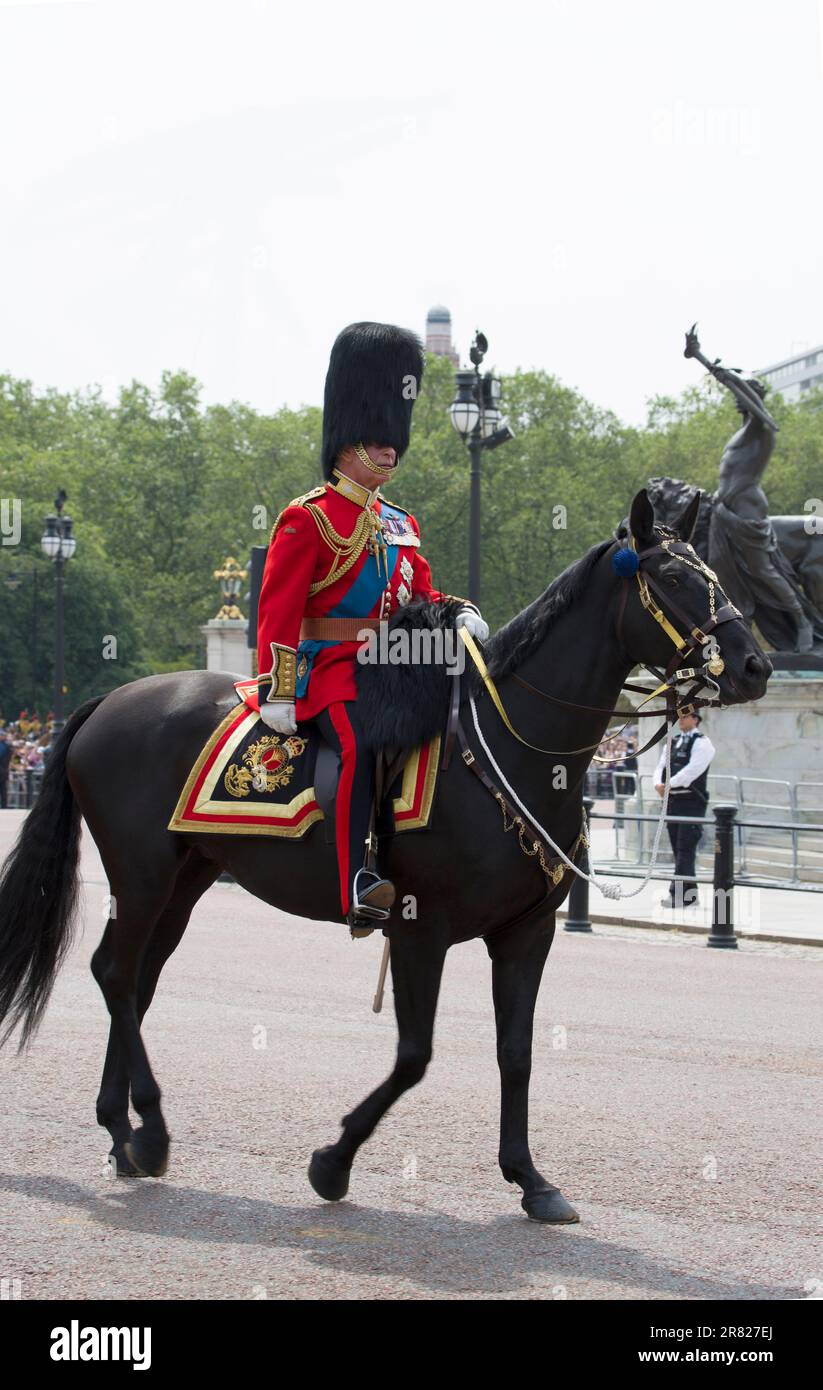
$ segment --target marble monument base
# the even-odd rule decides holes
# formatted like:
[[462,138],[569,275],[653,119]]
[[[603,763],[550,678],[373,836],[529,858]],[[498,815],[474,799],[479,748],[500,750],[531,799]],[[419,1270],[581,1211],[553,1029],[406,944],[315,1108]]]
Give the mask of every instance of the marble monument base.
[[238,677],[248,677],[252,675],[252,651],[247,645],[247,633],[248,625],[246,619],[220,619],[214,618],[200,628],[206,639],[206,670],[231,673]]
[[718,751],[711,768],[713,773],[796,782],[823,782],[823,678],[776,673],[769,680],[766,693],[761,700],[716,711],[706,710],[701,727],[711,738]]

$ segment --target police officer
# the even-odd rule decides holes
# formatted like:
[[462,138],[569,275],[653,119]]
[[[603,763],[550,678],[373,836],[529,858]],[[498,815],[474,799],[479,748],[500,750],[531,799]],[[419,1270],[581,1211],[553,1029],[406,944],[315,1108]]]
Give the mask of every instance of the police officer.
[[[679,730],[673,739],[671,753],[671,777],[668,810],[669,815],[704,817],[708,801],[707,772],[716,751],[711,740],[699,730],[700,716],[695,713],[683,713],[678,720]],[[669,908],[697,905],[698,899],[697,885],[694,878],[696,854],[702,831],[701,824],[669,823],[667,827],[674,857],[674,871],[676,878],[672,880],[668,896],[661,900],[662,905]],[[665,750],[655,770],[655,788],[662,798],[665,790]]]

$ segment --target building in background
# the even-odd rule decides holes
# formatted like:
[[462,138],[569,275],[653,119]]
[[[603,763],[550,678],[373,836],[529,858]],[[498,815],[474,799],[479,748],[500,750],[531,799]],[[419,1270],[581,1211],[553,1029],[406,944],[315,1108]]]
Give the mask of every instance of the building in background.
[[805,350],[800,354],[783,360],[757,371],[756,376],[766,381],[773,391],[780,392],[787,401],[795,401],[812,390],[823,385],[823,344],[819,347]]
[[452,345],[452,331],[450,311],[445,306],[436,305],[429,310],[426,321],[425,347],[427,351],[435,355],[448,358],[456,368],[459,367],[459,355]]

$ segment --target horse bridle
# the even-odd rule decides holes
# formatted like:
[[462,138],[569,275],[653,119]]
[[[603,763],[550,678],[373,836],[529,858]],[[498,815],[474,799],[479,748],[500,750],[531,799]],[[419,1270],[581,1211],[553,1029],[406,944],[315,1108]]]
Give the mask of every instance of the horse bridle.
[[[644,663],[661,684],[652,690],[627,680],[622,688],[642,693],[645,698],[628,720],[661,716],[662,710],[643,710],[642,705],[662,694],[666,700],[664,723],[637,753],[642,753],[655,745],[678,716],[715,704],[719,697],[719,688],[712,678],[726,669],[717,641],[710,636],[724,623],[743,616],[722,592],[717,575],[704,562],[689,542],[682,541],[674,531],[658,526],[663,538],[659,543],[638,551],[633,537],[628,533],[616,541],[612,556],[621,548],[631,549],[637,556],[636,578],[642,605],[658,623],[674,645],[675,650],[664,672],[649,663]],[[709,586],[709,618],[702,628],[692,624],[692,620],[650,576],[641,572],[644,562],[657,554],[666,554],[681,561],[704,576]],[[571,755],[594,751],[600,744],[565,750],[542,749],[523,738],[512,725],[493,680],[487,670],[479,649],[466,628],[458,630],[505,726],[518,741],[534,751],[551,755]],[[448,767],[455,734],[463,735],[459,724],[460,680],[453,683],[451,706],[442,761],[442,768]],[[589,706],[563,700],[539,689],[514,672],[513,678],[531,693],[549,702],[612,716],[626,712],[613,708]],[[623,624],[632,579],[624,574],[616,626],[618,645],[625,655]],[[705,647],[713,640],[717,650],[700,666],[679,666],[698,646]],[[688,638],[682,635],[651,596],[654,591],[688,630]],[[679,696],[676,686],[686,682],[693,683],[684,698]],[[714,688],[710,697],[697,696],[696,692],[704,686]],[[716,593],[718,589],[726,601],[717,608]],[[618,761],[622,758],[595,758],[600,762]]]
[[[717,575],[700,557],[689,542],[681,540],[671,531],[657,544],[638,551],[633,537],[629,537],[629,546],[637,553],[638,566],[636,575],[641,603],[670,639],[675,649],[663,674],[648,666],[665,683],[652,694],[666,693],[667,712],[677,714],[690,713],[716,702],[720,690],[711,678],[722,674],[725,667],[717,638],[712,636],[726,622],[743,617],[722,591]],[[681,561],[707,579],[709,595],[709,619],[702,627],[692,625],[692,620],[668,593],[650,575],[643,572],[644,562],[656,555],[668,555]],[[622,638],[624,618],[630,581],[624,578],[616,628],[618,643],[625,652]],[[713,645],[715,649],[700,666],[684,664],[690,653]],[[654,592],[688,631],[688,637],[683,636],[651,596]],[[677,685],[687,681],[695,682],[683,703],[677,703]],[[702,686],[713,686],[715,693],[709,698],[695,696]],[[717,607],[718,591],[725,601]]]
[[[638,754],[658,743],[678,715],[714,703],[721,692],[711,677],[722,674],[725,665],[715,638],[716,649],[700,667],[677,665],[699,647],[706,648],[720,625],[742,616],[722,592],[717,576],[696,553],[691,545],[667,528],[657,527],[664,538],[657,544],[638,552],[632,536],[615,541],[618,548],[630,547],[638,556],[635,572],[642,605],[667,634],[675,649],[664,674],[648,663],[643,663],[661,682],[654,691],[626,681],[623,687],[644,693],[642,704],[665,692],[665,721]],[[592,875],[577,868],[573,862],[581,844],[589,846],[588,822],[585,810],[580,831],[570,854],[563,853],[508,785],[482,735],[473,694],[470,701],[476,732],[492,765],[518,804],[514,808],[501,789],[480,765],[469,744],[460,716],[460,677],[454,679],[441,768],[447,770],[455,737],[459,740],[462,759],[503,810],[504,830],[518,827],[521,848],[529,855],[539,854],[542,868],[555,886],[563,877],[563,861],[584,879]],[[709,587],[709,620],[699,628],[642,568],[644,562],[659,553],[672,556],[704,575]],[[462,627],[460,635],[506,728],[524,745],[538,752],[561,756],[593,751],[599,744],[571,750],[543,750],[523,739],[511,722],[477,645],[468,628]],[[625,656],[622,634],[624,616],[630,590],[630,577],[624,572],[616,629],[618,643]],[[645,882],[651,877],[668,800],[668,789],[661,804],[660,819],[651,862]],[[651,596],[655,592],[688,631],[688,638],[682,635]],[[536,689],[514,673],[520,684],[545,700],[564,705],[571,704]],[[677,685],[686,681],[694,682],[685,702],[679,701]],[[661,712],[637,709],[630,718],[659,717]],[[695,692],[705,685],[715,687],[711,698],[696,697]],[[557,852],[557,863],[549,870],[545,856],[548,848]],[[613,715],[620,711],[579,705],[575,706]],[[716,596],[718,589],[726,601],[718,609]],[[534,848],[528,849],[523,838],[531,834]],[[611,893],[601,889],[607,896],[620,897],[620,888]],[[600,757],[600,762],[623,761]]]

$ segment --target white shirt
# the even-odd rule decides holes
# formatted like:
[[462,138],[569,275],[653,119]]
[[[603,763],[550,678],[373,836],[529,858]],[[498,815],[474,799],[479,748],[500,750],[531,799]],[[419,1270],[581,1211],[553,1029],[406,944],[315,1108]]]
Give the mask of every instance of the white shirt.
[[[707,735],[692,738],[692,747],[689,763],[671,778],[670,789],[687,788],[708,768],[716,753],[716,749]],[[662,781],[666,762],[665,747],[654,773],[655,784],[659,785]],[[684,734],[676,735],[674,742]]]

